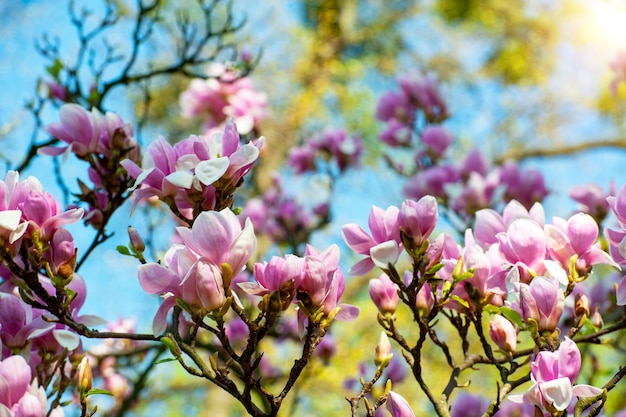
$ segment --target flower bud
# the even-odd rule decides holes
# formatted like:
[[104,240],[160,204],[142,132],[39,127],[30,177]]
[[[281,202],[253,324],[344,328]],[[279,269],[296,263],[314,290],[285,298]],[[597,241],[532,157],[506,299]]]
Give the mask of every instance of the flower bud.
[[92,386],[92,380],[93,380],[91,368],[88,357],[84,356],[79,364],[77,368],[77,387],[79,394],[81,398],[85,398],[86,394],[91,390]]
[[584,313],[588,318],[590,315],[589,301],[588,297],[584,294],[577,294],[575,298],[575,313],[576,317],[581,317]]
[[511,352],[516,352],[517,334],[515,328],[512,323],[502,316],[500,315],[495,315],[489,326],[489,334],[491,338],[502,351]]
[[378,279],[372,279],[369,283],[369,293],[372,300],[382,314],[390,313],[392,314],[395,312],[400,299],[398,293],[399,288],[386,274],[382,274]]
[[523,319],[527,321],[531,319],[537,322],[539,331],[547,330],[553,331],[557,326],[564,309],[565,299],[557,281],[545,277],[539,276],[532,280],[530,285],[524,284],[520,284],[520,305]]
[[132,226],[128,226],[128,233],[131,247],[137,252],[143,252],[146,248],[145,244],[143,240],[137,231]]
[[591,324],[597,328],[602,328],[603,326],[603,320],[601,315],[599,312],[598,307],[596,307],[592,316],[591,317]]
[[383,330],[380,336],[379,343],[376,345],[374,362],[376,366],[381,367],[386,367],[391,359],[393,355],[391,349],[391,345],[387,335]]
[[418,310],[422,316],[429,313],[432,308],[434,304],[434,297],[431,289],[429,285],[425,283],[417,294],[415,301],[415,305]]
[[415,417],[415,415],[408,403],[402,396],[390,390],[386,403],[386,409],[390,412],[392,417]]

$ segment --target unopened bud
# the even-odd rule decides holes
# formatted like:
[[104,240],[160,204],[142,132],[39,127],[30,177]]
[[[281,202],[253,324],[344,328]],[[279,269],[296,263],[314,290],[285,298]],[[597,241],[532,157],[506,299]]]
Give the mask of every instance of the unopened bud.
[[391,345],[389,340],[385,332],[381,332],[379,342],[376,347],[376,351],[374,361],[375,365],[379,367],[386,367],[393,355],[391,349]]
[[584,313],[588,318],[590,315],[589,301],[588,297],[584,294],[577,294],[575,298],[575,311],[576,317],[581,317]]
[[128,233],[130,240],[130,244],[131,246],[135,251],[140,253],[144,251],[146,247],[144,242],[143,240],[137,231],[132,226],[128,226]]
[[597,328],[602,328],[603,326],[603,320],[601,315],[599,312],[598,307],[596,307],[592,316],[591,317],[591,324]]
[[77,368],[77,387],[80,397],[84,398],[91,389],[93,380],[91,368],[88,357],[86,356],[82,358],[82,359]]
[[489,334],[491,338],[502,351],[509,352],[516,352],[517,336],[516,330],[512,323],[501,315],[496,315],[490,323],[489,328]]

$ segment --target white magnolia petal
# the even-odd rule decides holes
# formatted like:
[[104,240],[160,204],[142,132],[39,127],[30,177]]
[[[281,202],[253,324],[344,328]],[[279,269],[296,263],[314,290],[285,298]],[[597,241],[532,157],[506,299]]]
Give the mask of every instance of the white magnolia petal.
[[94,327],[106,324],[108,323],[108,321],[101,317],[96,315],[91,315],[87,314],[89,315],[82,315],[77,318],[77,322],[81,324],[83,324],[88,327]]
[[22,212],[19,210],[4,210],[0,212],[0,228],[2,228],[10,231],[14,231],[18,226],[21,218]]
[[69,349],[67,350],[72,350],[76,349],[79,345],[80,339],[78,335],[68,330],[58,329],[53,331],[53,335],[57,342],[63,347]]
[[585,384],[579,384],[572,387],[573,394],[579,397],[584,398],[597,396],[603,392],[603,389],[593,386]]
[[550,403],[559,411],[565,410],[571,402],[573,395],[571,381],[567,378],[561,378],[553,380],[546,381],[539,384],[540,391],[546,401]]
[[376,266],[382,269],[387,269],[389,263],[394,264],[397,262],[400,252],[398,244],[395,240],[390,240],[374,246],[370,250],[370,255],[372,260]]
[[221,157],[219,158],[212,159],[205,161],[203,161],[198,164],[195,169],[195,173],[200,182],[205,185],[209,185],[215,182],[221,178],[226,172],[228,168],[230,163],[229,158],[225,157]]
[[23,236],[26,231],[27,231],[29,222],[22,222],[16,229],[10,233],[9,240],[10,243],[12,244]]
[[189,189],[193,183],[194,178],[192,173],[188,171],[177,171],[165,177],[170,183],[176,186],[185,188]]

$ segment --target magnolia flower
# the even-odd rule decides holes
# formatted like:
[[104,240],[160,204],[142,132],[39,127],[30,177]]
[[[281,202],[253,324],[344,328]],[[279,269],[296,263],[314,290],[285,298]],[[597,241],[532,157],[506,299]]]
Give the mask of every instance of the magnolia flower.
[[0,416],[7,417],[44,417],[48,415],[51,417],[64,417],[63,408],[57,407],[48,413],[47,406],[47,399],[45,391],[42,387],[38,387],[37,381],[30,383],[31,375],[31,371],[30,367],[23,357],[16,355],[0,361]]
[[[359,313],[359,308],[351,305],[339,303],[341,297],[345,288],[345,281],[344,276],[339,266],[339,257],[340,253],[337,245],[334,244],[322,252],[309,245],[306,246],[305,252],[304,267],[302,280],[297,288],[301,294],[304,293],[308,296],[308,301],[313,313],[317,309],[321,309],[325,315],[334,315],[336,319],[343,321],[350,321],[356,318]],[[299,310],[301,322],[304,318]]]
[[373,279],[369,281],[369,293],[372,300],[382,314],[389,313],[394,313],[400,300],[398,293],[399,289],[397,285],[393,283],[387,274],[383,274],[377,279]]
[[424,196],[417,201],[411,200],[407,200],[401,204],[398,216],[398,226],[403,229],[406,234],[412,238],[416,247],[421,246],[428,238],[433,231],[437,223],[438,217],[438,213],[437,202],[435,198],[431,196]]
[[574,395],[583,398],[595,396],[602,393],[602,389],[585,384],[573,385],[579,373],[581,365],[581,356],[577,346],[571,339],[566,338],[555,352],[541,351],[531,363],[531,379],[533,384],[524,395],[509,395],[509,400],[518,403],[529,402],[552,414],[566,409],[572,401]]
[[359,226],[355,224],[350,224],[342,226],[342,235],[344,240],[353,251],[359,254],[367,255],[367,257],[351,267],[349,273],[353,275],[362,275],[368,272],[376,266],[382,269],[387,269],[389,263],[396,264],[401,251],[401,246],[398,220],[399,208],[392,206],[386,210],[373,206],[371,210],[368,222],[371,233],[371,236]]
[[605,252],[601,248],[599,244],[595,244],[599,232],[597,223],[590,215],[583,213],[579,213],[566,220],[555,216],[551,225],[546,225],[544,228],[547,238],[547,248],[550,256],[558,262],[565,270],[569,270],[569,265],[571,260],[575,255],[576,259],[575,265],[577,270],[582,271],[586,274],[588,268],[596,264],[607,264],[612,266],[619,267],[617,263]]
[[506,261],[507,261],[520,269],[520,277],[523,282],[529,282],[533,275],[543,274],[545,271],[545,266],[544,261],[546,260],[547,240],[544,230],[534,221],[526,218],[518,218],[511,223],[508,227],[506,233],[498,233],[496,237],[499,243],[499,248]]
[[267,263],[255,263],[254,268],[254,282],[248,282],[238,283],[239,287],[250,294],[259,295],[263,295],[278,290],[289,281],[292,279],[296,288],[300,285],[303,275],[304,259],[293,255],[287,255],[283,258],[274,256]]
[[531,281],[530,285],[522,283],[519,284],[520,290],[520,300],[519,302],[522,316],[525,321],[532,319],[537,322],[539,331],[547,330],[552,331],[557,327],[560,318],[564,310],[565,302],[565,298],[557,280],[540,276],[535,278]]

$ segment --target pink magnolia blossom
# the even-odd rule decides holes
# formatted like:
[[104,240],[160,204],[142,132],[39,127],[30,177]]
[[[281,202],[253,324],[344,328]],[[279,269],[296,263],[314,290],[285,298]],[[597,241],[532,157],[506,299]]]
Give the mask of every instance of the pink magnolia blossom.
[[398,293],[399,289],[397,285],[393,283],[387,274],[382,274],[379,278],[370,280],[369,283],[369,296],[382,314],[389,313],[394,313],[400,300]]
[[543,207],[540,203],[535,203],[529,210],[516,200],[511,200],[505,207],[501,215],[493,209],[487,208],[477,211],[474,230],[474,234],[477,240],[488,245],[498,242],[497,234],[501,232],[505,232],[511,223],[518,218],[525,218],[533,220],[539,225],[543,226],[545,222],[545,215]]
[[537,223],[532,220],[524,218],[518,218],[509,225],[506,232],[497,233],[496,237],[499,243],[499,248],[505,260],[519,269],[521,282],[529,282],[533,276],[544,274],[545,270],[545,262],[547,255],[547,239],[544,231]]
[[388,122],[394,121],[410,127],[413,123],[415,107],[411,105],[409,96],[402,91],[400,93],[391,91],[383,94],[379,100],[376,110],[375,115],[376,118],[381,121]]
[[[315,309],[320,309],[325,315],[332,316],[341,321],[349,321],[355,319],[359,313],[359,308],[351,305],[339,303],[341,297],[345,288],[345,281],[343,273],[339,267],[339,258],[340,254],[338,246],[333,244],[322,252],[307,244],[305,251],[304,268],[302,280],[297,288],[299,292],[306,294],[309,302],[312,309],[311,313],[315,313]],[[300,319],[302,322],[303,318],[299,311]]]
[[506,162],[499,168],[500,180],[505,187],[505,200],[516,199],[526,207],[529,208],[536,202],[542,201],[546,197],[548,193],[543,176],[539,171],[532,169],[526,170],[524,173],[519,166],[511,162]]
[[417,200],[426,195],[447,199],[448,197],[447,187],[460,179],[459,173],[457,169],[448,165],[438,166],[433,166],[421,171],[409,179],[403,188],[403,192],[406,197]]
[[38,312],[34,312],[32,308],[16,296],[8,293],[0,292],[0,339],[2,350],[0,353],[0,358],[9,356],[11,352],[20,352],[29,347],[28,343],[33,339],[51,331],[55,327],[54,323],[50,323],[45,321]]
[[532,319],[537,322],[539,331],[547,330],[552,331],[556,328],[565,306],[565,298],[557,280],[541,276],[537,276],[529,284],[521,283],[519,285],[520,296],[519,305],[521,311],[522,317],[525,321]]
[[103,153],[108,150],[103,148],[100,139],[103,133],[104,121],[102,115],[95,109],[90,113],[78,104],[71,103],[62,105],[59,114],[60,122],[51,123],[45,128],[48,132],[60,140],[70,145],[65,148],[50,147],[44,148],[39,152],[49,155],[58,155],[63,153],[67,149],[79,156],[85,156],[90,153]]
[[201,213],[196,219],[192,228],[180,227],[176,229],[185,246],[195,253],[199,257],[219,267],[226,262],[235,274],[242,270],[256,249],[256,238],[251,220],[246,219],[243,229],[237,216],[229,209],[224,209],[218,212],[210,211]]
[[447,105],[440,91],[439,81],[433,75],[429,74],[424,75],[419,73],[412,74],[403,76],[399,78],[399,85],[402,92],[408,96],[411,103],[423,111],[428,121],[435,122],[439,122],[444,120],[449,116],[448,112]]
[[580,371],[581,363],[581,356],[577,346],[571,339],[566,338],[555,352],[541,351],[531,363],[531,378],[533,385],[522,395],[512,395],[508,397],[511,401],[518,403],[529,402],[550,413],[565,410],[571,403],[574,395],[583,398],[596,396],[601,393],[602,389],[585,384],[573,385]]
[[37,382],[30,383],[31,375],[31,368],[23,357],[15,355],[0,361],[0,416],[7,417],[45,417],[48,415],[51,417],[64,417],[63,408],[57,407],[48,414],[46,393],[43,388],[37,386]]
[[406,147],[410,145],[412,138],[412,128],[394,118],[389,120],[385,129],[380,133],[379,137],[380,141],[392,147]]
[[176,229],[184,244],[172,246],[165,256],[163,265],[152,263],[139,266],[139,278],[142,288],[149,293],[163,295],[164,300],[153,321],[153,332],[158,335],[165,329],[167,315],[179,298],[192,307],[208,311],[213,311],[221,307],[225,301],[225,292],[222,274],[222,264],[228,264],[232,273],[237,274],[250,258],[256,248],[256,239],[251,222],[247,219],[243,229],[234,213],[227,208],[219,212],[210,211],[201,213],[197,218],[192,228],[180,227]]
[[395,393],[394,391],[390,391],[387,398],[386,405],[386,409],[390,412],[392,417],[415,417],[414,413],[407,401],[399,394]]
[[438,211],[437,202],[435,198],[431,196],[425,196],[417,201],[411,200],[407,200],[401,204],[398,216],[398,225],[406,234],[412,238],[416,246],[419,247],[428,239],[435,228],[438,220]]
[[550,255],[556,261],[567,271],[572,258],[576,257],[575,267],[579,271],[586,275],[591,266],[597,264],[605,264],[617,267],[619,266],[607,253],[603,251],[599,244],[595,243],[599,233],[598,226],[596,222],[589,214],[579,213],[566,220],[558,217],[554,217],[551,225],[546,225],[544,228],[547,238],[547,248]]
[[233,120],[226,124],[223,133],[213,135],[209,139],[194,135],[172,146],[162,137],[150,144],[144,157],[141,167],[129,159],[120,163],[136,181],[140,188],[135,191],[135,204],[139,201],[155,196],[164,201],[173,201],[181,213],[188,212],[198,201],[202,201],[202,210],[214,209],[215,202],[215,191],[218,181],[227,182],[219,186],[233,189],[240,185],[240,180],[251,168],[257,159],[264,140],[262,138],[255,142],[241,146]]
[[439,125],[428,125],[421,133],[421,140],[437,157],[441,157],[452,142],[453,138],[451,132]]
[[304,259],[293,255],[287,255],[283,258],[274,256],[267,263],[255,263],[254,268],[254,282],[246,282],[237,284],[249,294],[262,295],[278,290],[289,281],[293,280],[295,287],[299,286],[303,278]]
[[19,240],[25,235],[30,238],[36,235],[39,240],[45,242],[50,241],[57,230],[63,226],[77,222],[82,216],[84,211],[80,209],[72,209],[65,211],[52,195],[44,191],[43,186],[34,176],[20,182],[18,173],[14,171],[9,171],[6,176],[5,181],[0,181],[0,234],[8,238],[10,244],[19,245]]
[[569,192],[570,198],[579,203],[579,206],[582,211],[591,215],[599,223],[603,220],[610,211],[610,207],[606,197],[608,197],[615,194],[615,187],[613,182],[609,187],[608,193],[604,191],[600,185],[593,183],[589,184],[573,186]]
[[225,293],[223,280],[220,269],[212,263],[200,259],[192,252],[182,245],[173,245],[165,255],[164,265],[154,263],[144,264],[139,267],[139,279],[141,287],[148,293],[162,295],[164,300],[157,312],[153,321],[153,331],[155,335],[159,335],[166,329],[167,315],[176,304],[177,297],[181,299],[192,308],[206,312],[210,312],[222,307],[225,302]]
[[206,129],[220,126],[229,118],[234,118],[239,133],[246,134],[257,128],[259,123],[267,114],[266,108],[267,98],[265,94],[255,90],[250,79],[246,77],[237,78],[237,74],[219,63],[210,67],[208,75],[212,78],[204,79],[193,79],[188,88],[180,96],[180,103],[183,117],[189,118],[200,116],[204,118]]
[[[462,262],[462,273],[471,271],[471,276],[464,279],[462,283],[454,288],[453,294],[468,302],[471,308],[477,303],[488,303],[496,305],[502,305],[502,298],[506,293],[505,281],[506,273],[502,268],[505,261],[499,252],[497,245],[493,245],[485,251],[476,242],[469,228],[465,234],[465,245],[458,256],[442,257],[441,261],[445,267],[438,273],[441,277],[449,281],[454,280],[453,273],[460,258]],[[471,289],[475,294],[476,299],[472,299],[468,293]],[[455,301],[450,303],[451,307],[460,308]]]
[[626,225],[626,185],[623,185],[618,191],[616,195],[607,197],[606,199],[611,209],[616,216],[621,225]]
[[114,150],[127,152],[130,159],[136,160],[140,156],[136,141],[133,138],[133,130],[131,126],[123,121],[119,115],[109,112],[103,115],[96,109],[89,112],[77,104],[69,103],[62,106],[59,113],[60,121],[47,125],[46,130],[55,137],[69,145],[65,147],[45,147],[41,149],[40,153],[53,156],[62,154],[66,151],[71,151],[79,157],[84,158],[91,154],[99,154],[108,159],[112,157]]
[[382,269],[388,268],[388,263],[395,264],[401,252],[401,245],[398,221],[399,208],[392,206],[386,210],[373,206],[371,210],[368,222],[371,233],[371,236],[359,226],[355,224],[350,224],[342,226],[342,235],[344,240],[351,249],[356,253],[368,256],[350,268],[349,273],[353,275],[362,275],[368,272],[376,266]]

